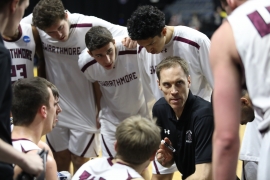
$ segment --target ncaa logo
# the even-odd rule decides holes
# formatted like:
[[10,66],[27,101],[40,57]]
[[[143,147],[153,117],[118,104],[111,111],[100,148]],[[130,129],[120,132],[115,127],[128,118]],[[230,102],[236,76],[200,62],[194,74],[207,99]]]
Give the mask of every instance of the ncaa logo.
[[28,36],[23,36],[23,41],[27,43],[31,42],[30,41],[30,37]]

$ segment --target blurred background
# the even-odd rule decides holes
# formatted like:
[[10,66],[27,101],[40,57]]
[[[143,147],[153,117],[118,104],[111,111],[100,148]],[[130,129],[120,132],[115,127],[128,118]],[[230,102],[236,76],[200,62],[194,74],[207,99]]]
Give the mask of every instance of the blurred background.
[[[72,13],[82,13],[80,14],[95,16],[115,24],[117,24],[125,26],[127,21],[131,14],[138,6],[143,5],[152,5],[157,7],[166,14],[166,25],[183,25],[191,27],[200,31],[207,35],[210,39],[214,32],[221,23],[223,18],[227,16],[222,9],[219,0],[62,0],[64,7]],[[30,5],[25,12],[25,16],[31,13],[38,0],[30,0]]]

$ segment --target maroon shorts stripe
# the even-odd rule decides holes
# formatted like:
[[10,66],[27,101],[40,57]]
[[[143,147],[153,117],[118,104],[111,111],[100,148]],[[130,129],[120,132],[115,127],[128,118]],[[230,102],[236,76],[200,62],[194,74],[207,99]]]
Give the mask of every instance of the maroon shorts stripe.
[[105,147],[107,152],[112,159],[113,157],[105,142],[103,135],[101,133],[103,143]]
[[155,169],[157,174],[161,174],[160,173],[159,171],[155,160],[153,160],[154,166]]
[[47,143],[52,151],[52,152],[56,152],[49,141],[47,135],[46,138]]
[[200,48],[199,44],[198,44],[195,42],[191,40],[177,36],[175,36],[173,40],[174,40],[186,43],[191,45],[195,47],[199,50]]
[[95,136],[95,134],[93,134],[89,142],[83,152],[80,156],[80,157],[84,157],[84,156],[89,148]]

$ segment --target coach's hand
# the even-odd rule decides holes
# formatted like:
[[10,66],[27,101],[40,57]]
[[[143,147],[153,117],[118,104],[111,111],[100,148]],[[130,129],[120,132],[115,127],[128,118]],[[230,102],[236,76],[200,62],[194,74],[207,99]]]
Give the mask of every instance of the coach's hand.
[[[157,152],[156,156],[157,160],[161,165],[165,167],[169,167],[174,163],[173,154],[172,150],[171,150],[162,143],[161,143],[159,148],[160,148]],[[170,142],[169,138],[165,137],[164,140],[167,144],[172,145],[171,140]]]

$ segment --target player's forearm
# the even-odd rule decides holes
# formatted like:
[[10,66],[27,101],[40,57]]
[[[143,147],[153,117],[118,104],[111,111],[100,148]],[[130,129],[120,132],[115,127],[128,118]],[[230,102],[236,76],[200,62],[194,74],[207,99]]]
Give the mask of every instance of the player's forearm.
[[23,159],[23,154],[15,149],[9,144],[5,142],[1,139],[0,140],[0,161],[8,163],[12,163],[16,164],[21,163],[21,162]]
[[224,180],[231,180],[236,178],[236,172],[238,155],[239,145],[239,138],[231,139],[221,138],[214,135],[213,144],[214,144],[213,153],[213,179]]

